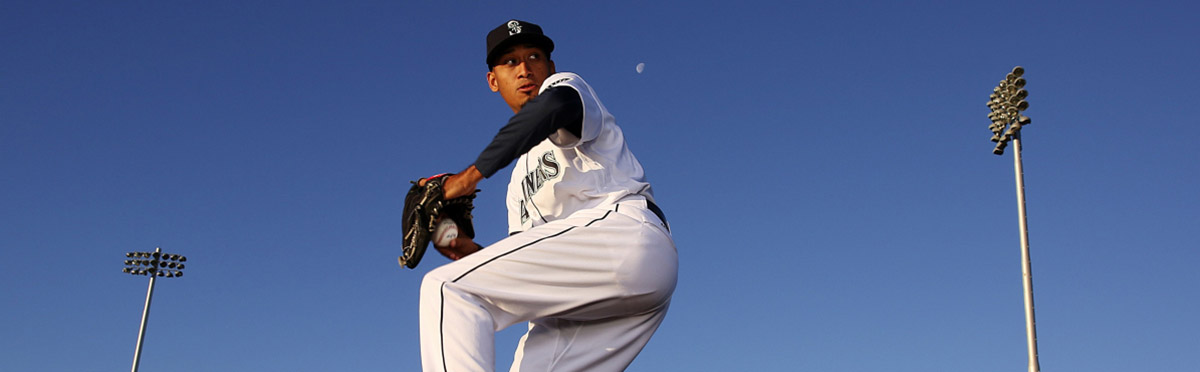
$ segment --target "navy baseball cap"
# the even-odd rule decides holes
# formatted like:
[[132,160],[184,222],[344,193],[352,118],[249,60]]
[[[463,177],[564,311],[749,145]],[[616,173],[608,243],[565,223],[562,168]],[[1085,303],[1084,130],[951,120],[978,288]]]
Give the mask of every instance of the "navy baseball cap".
[[540,48],[548,54],[554,50],[554,43],[550,38],[544,35],[541,27],[535,24],[518,20],[510,20],[489,32],[487,36],[487,52],[486,61],[489,69],[495,65],[494,60],[508,48],[516,44],[529,44]]

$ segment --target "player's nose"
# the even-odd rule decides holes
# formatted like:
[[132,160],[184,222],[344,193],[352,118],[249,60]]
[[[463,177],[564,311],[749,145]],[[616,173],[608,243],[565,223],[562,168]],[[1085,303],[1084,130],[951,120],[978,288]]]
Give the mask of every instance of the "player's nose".
[[533,71],[530,67],[528,61],[522,61],[516,68],[518,78],[532,78]]
[[534,70],[533,66],[530,66],[528,60],[524,61],[521,61],[521,65],[517,65],[517,78],[528,79],[532,79],[534,75]]

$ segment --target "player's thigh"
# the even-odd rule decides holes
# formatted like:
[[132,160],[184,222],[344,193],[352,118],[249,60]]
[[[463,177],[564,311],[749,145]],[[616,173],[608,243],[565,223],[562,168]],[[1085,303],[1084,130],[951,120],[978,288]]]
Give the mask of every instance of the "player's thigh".
[[[468,293],[481,299],[481,305],[487,307],[496,319],[498,328],[537,318],[572,315],[578,318],[612,316],[616,308],[629,308],[631,291],[645,282],[639,276],[653,276],[656,282],[669,282],[669,288],[654,302],[648,302],[641,307],[651,307],[663,300],[673,288],[675,264],[672,255],[667,275],[636,262],[648,261],[636,237],[641,236],[645,224],[623,215],[599,210],[592,213],[581,213],[566,220],[552,222],[505,239],[463,259],[431,272],[427,279],[446,283],[439,288]],[[639,312],[643,309],[625,309],[622,313]]]

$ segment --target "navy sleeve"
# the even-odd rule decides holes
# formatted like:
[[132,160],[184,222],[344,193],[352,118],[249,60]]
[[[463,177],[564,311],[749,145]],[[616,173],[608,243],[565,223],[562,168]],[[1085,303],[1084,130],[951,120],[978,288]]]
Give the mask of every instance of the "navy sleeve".
[[583,107],[581,97],[572,87],[558,86],[546,89],[520,109],[496,135],[475,161],[475,166],[485,178],[489,178],[494,174],[561,128],[566,129],[577,137],[581,134],[583,116]]

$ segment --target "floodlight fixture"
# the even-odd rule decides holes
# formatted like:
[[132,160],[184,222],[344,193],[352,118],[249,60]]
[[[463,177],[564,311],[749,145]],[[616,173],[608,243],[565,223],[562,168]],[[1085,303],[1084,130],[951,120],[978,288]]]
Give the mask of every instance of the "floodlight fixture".
[[1032,273],[1029,250],[1020,139],[1022,126],[1030,124],[1032,119],[1020,113],[1029,107],[1027,100],[1028,92],[1025,88],[1027,81],[1023,76],[1025,72],[1024,67],[1016,66],[997,85],[989,96],[987,107],[992,111],[987,115],[990,121],[989,130],[993,131],[992,142],[996,142],[993,153],[1001,156],[1010,142],[1013,144],[1014,164],[1017,190],[1018,218],[1021,246],[1024,295],[1029,372],[1039,372],[1036,332],[1033,297]]
[[154,252],[128,252],[124,256],[131,259],[124,260],[125,266],[122,271],[127,274],[145,276],[149,276],[149,283],[133,361],[132,372],[137,372],[139,366],[141,353],[146,329],[153,291],[155,286],[155,279],[159,277],[170,278],[183,276],[184,262],[187,258],[183,255],[162,253],[161,248],[156,248]]

